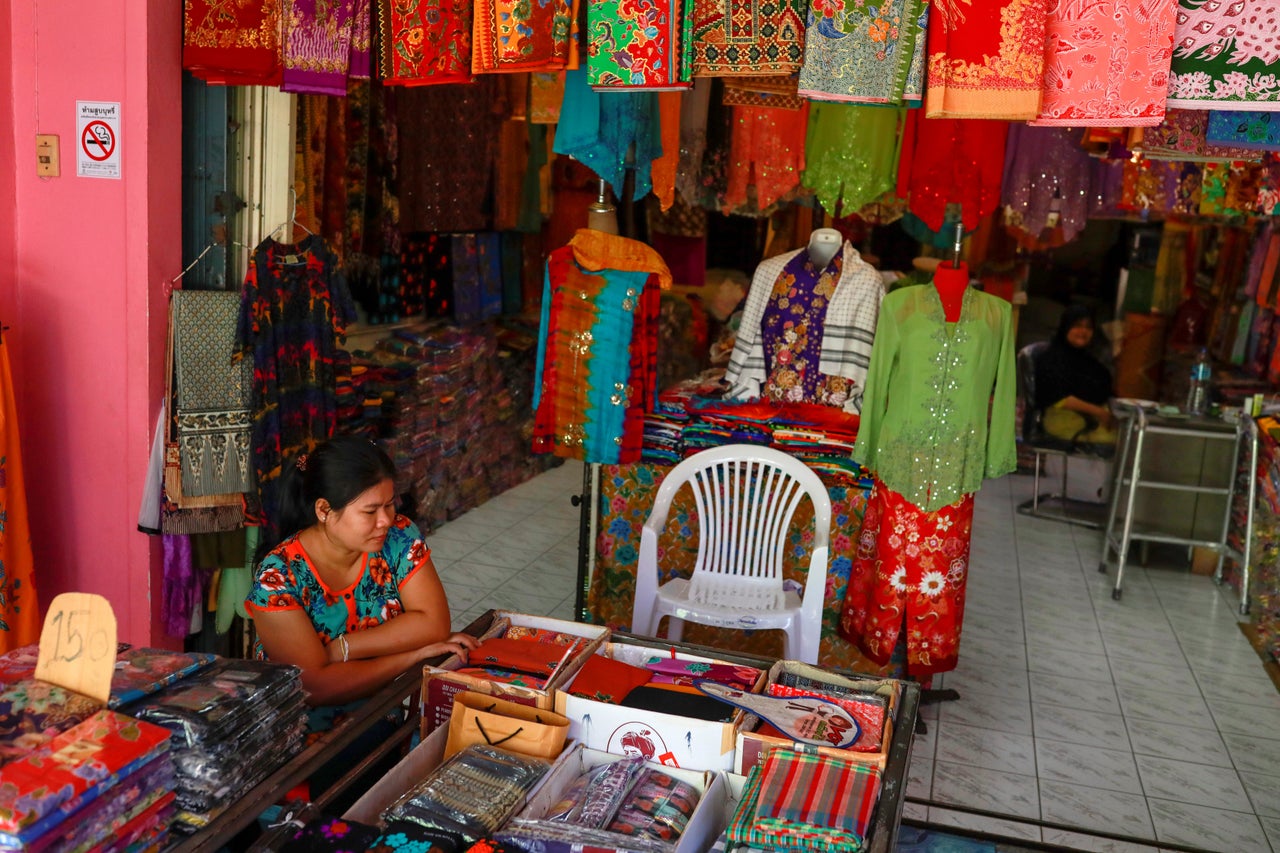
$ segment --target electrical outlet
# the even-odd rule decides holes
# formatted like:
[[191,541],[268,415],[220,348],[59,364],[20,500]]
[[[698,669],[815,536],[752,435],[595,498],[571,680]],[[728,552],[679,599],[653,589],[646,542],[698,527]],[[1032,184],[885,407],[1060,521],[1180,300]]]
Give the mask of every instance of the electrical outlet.
[[60,172],[59,138],[56,134],[36,134],[37,158],[37,175],[41,177],[58,177]]

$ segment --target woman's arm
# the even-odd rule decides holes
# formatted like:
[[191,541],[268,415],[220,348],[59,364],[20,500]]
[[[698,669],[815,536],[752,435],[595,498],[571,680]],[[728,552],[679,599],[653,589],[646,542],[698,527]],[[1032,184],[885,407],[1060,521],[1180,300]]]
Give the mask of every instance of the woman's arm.
[[1115,422],[1115,417],[1109,407],[1089,403],[1074,396],[1069,396],[1056,403],[1068,409],[1092,417],[1104,426],[1112,426]]
[[[254,610],[254,621],[258,635],[269,658],[274,662],[296,665],[302,670],[302,680],[310,705],[335,705],[369,696],[402,673],[425,659],[449,653],[459,654],[465,657],[468,647],[463,643],[448,640],[423,644],[392,654],[344,663],[331,661],[324,646],[305,612],[299,609],[284,610]],[[330,650],[340,644],[335,642],[330,644]]]
[[[422,646],[447,640],[473,648],[479,643],[469,635],[450,633],[451,618],[445,591],[429,555],[421,565],[405,580],[398,593],[404,612],[380,625],[346,634],[346,650],[348,660],[360,660],[407,651]],[[328,646],[328,658],[333,661],[342,661],[343,651],[340,641]]]

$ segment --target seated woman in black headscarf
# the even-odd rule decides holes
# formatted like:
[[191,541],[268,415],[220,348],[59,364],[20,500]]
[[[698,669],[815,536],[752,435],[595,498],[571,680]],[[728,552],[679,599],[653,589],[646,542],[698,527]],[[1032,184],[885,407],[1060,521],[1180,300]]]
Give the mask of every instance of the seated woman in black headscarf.
[[1095,443],[1115,443],[1115,418],[1107,404],[1112,394],[1112,379],[1110,371],[1088,351],[1095,329],[1092,314],[1084,305],[1071,305],[1064,310],[1055,336],[1036,359],[1035,380],[1035,404],[1042,414],[1042,427],[1048,435],[1068,441]]

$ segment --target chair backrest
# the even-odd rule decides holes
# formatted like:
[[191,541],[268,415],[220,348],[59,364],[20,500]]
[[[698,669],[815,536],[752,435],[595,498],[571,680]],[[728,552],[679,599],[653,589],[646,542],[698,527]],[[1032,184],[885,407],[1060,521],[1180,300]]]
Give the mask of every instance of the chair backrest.
[[1023,399],[1022,439],[1030,442],[1041,435],[1041,413],[1036,404],[1036,362],[1049,346],[1049,342],[1041,341],[1024,346],[1017,354],[1017,368],[1019,392]]
[[660,487],[646,527],[661,533],[673,498],[687,483],[693,491],[699,527],[698,551],[689,594],[693,600],[730,604],[748,599],[753,606],[769,606],[765,599],[781,600],[783,585],[783,558],[796,509],[806,496],[813,503],[815,531],[812,554],[820,553],[825,563],[830,528],[831,504],[828,491],[816,474],[801,461],[774,449],[752,445],[730,445],[700,452],[680,463],[668,473]]

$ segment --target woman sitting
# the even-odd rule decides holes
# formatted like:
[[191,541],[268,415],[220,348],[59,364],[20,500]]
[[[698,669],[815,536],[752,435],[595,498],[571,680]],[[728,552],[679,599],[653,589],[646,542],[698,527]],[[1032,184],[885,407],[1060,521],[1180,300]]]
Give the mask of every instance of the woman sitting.
[[1115,443],[1115,418],[1107,404],[1112,394],[1112,378],[1110,372],[1089,351],[1095,329],[1091,311],[1082,305],[1071,305],[1064,310],[1055,336],[1038,356],[1035,363],[1035,405],[1041,412],[1041,425],[1046,434],[1063,440],[1087,443]]
[[279,517],[283,538],[262,561],[246,604],[254,620],[263,658],[298,666],[311,705],[310,732],[332,727],[335,717],[425,659],[452,652],[464,655],[478,644],[474,637],[453,632],[446,594],[418,528],[395,510],[394,465],[384,452],[365,438],[335,437],[286,467],[282,477]]

